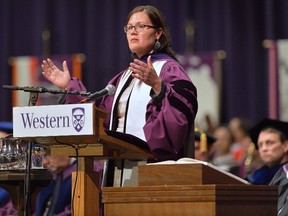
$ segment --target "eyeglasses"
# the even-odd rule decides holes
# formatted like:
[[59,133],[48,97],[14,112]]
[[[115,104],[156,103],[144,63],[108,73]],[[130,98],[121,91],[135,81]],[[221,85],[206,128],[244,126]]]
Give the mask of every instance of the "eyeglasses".
[[157,28],[154,26],[142,24],[138,24],[136,25],[129,25],[124,27],[124,32],[126,33],[130,33],[134,28],[137,32],[141,32],[146,28],[155,28],[153,29]]

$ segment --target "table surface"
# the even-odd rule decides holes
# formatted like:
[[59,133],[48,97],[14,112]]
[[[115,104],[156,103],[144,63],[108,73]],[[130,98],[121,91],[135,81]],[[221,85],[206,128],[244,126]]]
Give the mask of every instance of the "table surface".
[[[0,181],[5,181],[9,180],[10,181],[15,181],[24,180],[25,178],[25,170],[0,170]],[[31,169],[30,172],[30,179],[33,180],[48,180],[52,178],[52,174],[46,169]]]

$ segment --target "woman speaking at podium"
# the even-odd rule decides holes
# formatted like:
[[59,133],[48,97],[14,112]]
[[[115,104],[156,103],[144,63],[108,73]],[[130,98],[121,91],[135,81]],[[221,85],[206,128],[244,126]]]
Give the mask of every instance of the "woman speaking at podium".
[[[128,15],[127,23],[124,27],[124,32],[126,35],[129,48],[132,54],[132,60],[128,67],[110,80],[109,84],[116,86],[116,94],[103,96],[97,106],[111,113],[105,122],[104,128],[133,135],[145,141],[152,153],[156,161],[171,160],[176,160],[184,156],[184,147],[187,145],[189,134],[194,132],[194,119],[196,115],[198,106],[197,101],[197,91],[187,74],[176,58],[172,49],[170,36],[164,15],[157,8],[148,5],[135,7]],[[63,63],[63,71],[56,67],[50,58],[43,61],[42,67],[44,77],[58,87],[62,89],[72,90],[87,91],[83,84],[79,79],[71,77],[65,60]],[[68,95],[66,99],[66,103],[78,103],[85,98],[78,95]]]

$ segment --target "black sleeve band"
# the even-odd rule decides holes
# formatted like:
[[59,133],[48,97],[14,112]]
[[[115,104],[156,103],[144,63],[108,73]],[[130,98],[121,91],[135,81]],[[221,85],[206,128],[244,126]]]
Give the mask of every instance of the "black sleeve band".
[[166,86],[164,82],[162,80],[161,85],[161,90],[159,94],[157,96],[153,90],[152,88],[150,94],[150,95],[153,101],[158,108],[160,108],[162,105],[162,100],[164,99],[166,90]]

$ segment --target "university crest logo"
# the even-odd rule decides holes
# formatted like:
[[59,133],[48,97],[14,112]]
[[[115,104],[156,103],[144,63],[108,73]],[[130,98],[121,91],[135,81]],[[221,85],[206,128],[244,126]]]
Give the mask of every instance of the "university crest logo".
[[85,109],[81,107],[77,107],[72,109],[72,120],[74,129],[78,132],[80,132],[84,126],[85,122]]

